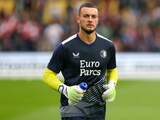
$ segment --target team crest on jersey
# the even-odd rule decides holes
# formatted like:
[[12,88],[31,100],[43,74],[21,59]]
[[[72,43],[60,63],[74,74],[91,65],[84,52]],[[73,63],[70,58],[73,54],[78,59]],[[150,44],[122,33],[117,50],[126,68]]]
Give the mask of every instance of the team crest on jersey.
[[73,51],[72,56],[73,54],[73,58],[79,58],[79,52],[75,53]]
[[100,53],[100,55],[102,58],[106,58],[107,57],[107,53],[106,50],[101,50]]

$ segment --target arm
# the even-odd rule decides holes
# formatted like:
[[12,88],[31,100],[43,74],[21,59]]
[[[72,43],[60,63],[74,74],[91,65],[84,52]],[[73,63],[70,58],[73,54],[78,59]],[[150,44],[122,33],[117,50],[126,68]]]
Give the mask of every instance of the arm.
[[58,79],[57,74],[58,73],[56,73],[51,70],[47,68],[44,70],[43,78],[43,82],[47,84],[49,86],[54,90],[59,92],[66,96],[69,100],[70,101],[73,103],[76,103],[80,101],[83,96],[84,93],[81,93],[81,92],[77,90],[77,85],[72,86],[68,86],[64,84]]
[[53,89],[57,91],[59,91],[59,87],[64,84],[58,79],[58,78],[56,73],[47,68],[44,70],[43,78],[43,82],[49,86]]
[[102,95],[103,100],[105,100],[109,102],[115,101],[114,100],[116,96],[116,92],[115,88],[117,83],[118,77],[118,72],[117,68],[113,68],[115,69],[111,69],[107,70],[106,76],[107,80],[107,84],[106,84],[103,86],[106,90],[105,91]]
[[118,80],[118,69],[116,68],[112,69],[108,69],[106,75],[107,81],[108,79],[107,83],[112,82],[116,85]]

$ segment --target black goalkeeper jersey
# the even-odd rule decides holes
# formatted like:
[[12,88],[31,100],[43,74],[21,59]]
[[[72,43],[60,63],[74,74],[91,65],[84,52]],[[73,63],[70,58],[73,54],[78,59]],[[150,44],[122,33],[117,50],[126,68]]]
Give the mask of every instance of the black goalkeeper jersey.
[[[54,52],[52,57],[48,65],[48,68],[53,71],[57,73],[61,71],[63,75],[65,80],[64,83],[65,84],[69,86],[73,85],[77,85],[81,83],[81,82],[85,82],[88,84],[89,88],[101,80],[105,75],[107,69],[112,69],[116,67],[115,48],[112,42],[106,38],[98,34],[96,34],[96,40],[91,44],[87,44],[82,41],[79,37],[77,33],[62,42],[56,49]],[[66,98],[62,95],[61,101],[62,105],[66,105],[68,104]]]

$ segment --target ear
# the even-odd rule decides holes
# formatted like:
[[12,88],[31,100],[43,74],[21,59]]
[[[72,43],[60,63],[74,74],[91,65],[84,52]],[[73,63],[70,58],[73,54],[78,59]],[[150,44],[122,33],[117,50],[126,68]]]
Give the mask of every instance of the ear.
[[99,23],[99,17],[96,24],[97,26]]
[[80,16],[76,16],[76,20],[79,25],[80,22]]

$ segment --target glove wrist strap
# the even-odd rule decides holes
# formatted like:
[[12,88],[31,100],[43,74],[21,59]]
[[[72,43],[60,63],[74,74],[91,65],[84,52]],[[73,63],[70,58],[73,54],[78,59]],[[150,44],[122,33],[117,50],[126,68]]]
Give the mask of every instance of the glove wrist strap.
[[64,84],[61,84],[59,87],[58,91],[62,94],[66,96],[67,97],[68,97],[67,90],[67,88],[68,86]]
[[116,82],[113,80],[109,80],[108,82],[108,86],[109,85],[113,87],[116,87]]

